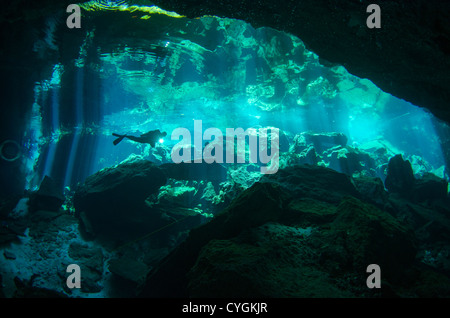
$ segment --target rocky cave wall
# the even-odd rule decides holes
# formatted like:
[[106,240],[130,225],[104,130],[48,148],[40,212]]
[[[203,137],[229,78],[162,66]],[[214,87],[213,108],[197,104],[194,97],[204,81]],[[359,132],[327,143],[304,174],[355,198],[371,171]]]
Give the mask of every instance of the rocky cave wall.
[[[245,20],[255,27],[266,26],[294,34],[304,41],[308,48],[320,56],[324,63],[341,64],[351,73],[362,78],[368,78],[383,90],[417,105],[428,108],[439,118],[450,121],[450,113],[447,107],[450,95],[450,1],[416,1],[412,2],[384,0],[370,2],[355,0],[346,1],[322,0],[293,1],[289,0],[273,1],[243,1],[221,0],[194,1],[176,0],[155,0],[155,4],[167,10],[174,11],[192,18],[207,15],[214,15]],[[381,9],[381,29],[369,29],[366,25],[367,16],[366,9],[370,3],[377,3]]]

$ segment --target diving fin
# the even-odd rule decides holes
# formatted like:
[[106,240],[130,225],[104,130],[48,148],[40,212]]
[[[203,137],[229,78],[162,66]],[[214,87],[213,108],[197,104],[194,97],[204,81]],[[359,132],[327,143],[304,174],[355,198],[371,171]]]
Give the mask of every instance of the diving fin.
[[116,145],[122,141],[126,136],[127,135],[121,135],[113,133],[112,135],[118,137],[120,137],[113,141],[113,144]]

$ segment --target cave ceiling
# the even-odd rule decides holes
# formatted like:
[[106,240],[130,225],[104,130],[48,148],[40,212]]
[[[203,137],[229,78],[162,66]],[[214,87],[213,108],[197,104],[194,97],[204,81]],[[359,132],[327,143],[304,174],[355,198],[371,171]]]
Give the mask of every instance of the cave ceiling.
[[[140,5],[156,5],[165,10],[192,18],[208,15],[244,20],[256,28],[265,26],[289,33],[301,39],[310,50],[317,54],[324,65],[342,65],[351,73],[361,78],[369,79],[384,91],[419,106],[429,109],[434,115],[448,123],[450,119],[450,1],[416,1],[412,2],[388,0],[380,0],[376,2],[381,7],[381,29],[369,29],[366,25],[368,1],[355,0],[344,1],[330,0],[276,1],[260,0],[256,1],[208,0],[204,1],[186,0],[156,0],[151,2],[147,1],[134,1]],[[0,16],[2,48],[0,54],[2,70],[10,70],[20,59],[20,69],[25,72],[36,66],[45,68],[46,62],[36,57],[32,50],[35,33],[30,31],[44,25],[47,18],[52,15],[65,14],[67,5],[74,1],[54,0],[35,1],[15,0],[2,5]],[[63,42],[58,56],[47,56],[47,62],[70,57],[76,46],[71,47],[67,42],[77,43],[76,38],[82,39],[86,35],[81,31],[73,30],[68,36],[74,40]],[[137,42],[142,43],[142,37],[152,39],[165,30],[150,32],[129,32],[128,41],[135,37]],[[110,36],[125,20],[110,19],[107,23],[112,27],[104,36]],[[31,76],[42,76],[41,72],[34,72]],[[146,24],[143,19],[140,25]]]

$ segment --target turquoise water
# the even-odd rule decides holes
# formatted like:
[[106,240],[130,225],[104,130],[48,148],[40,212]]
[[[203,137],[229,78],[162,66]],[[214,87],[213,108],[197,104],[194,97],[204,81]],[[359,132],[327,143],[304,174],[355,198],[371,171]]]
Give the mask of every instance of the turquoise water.
[[[367,79],[360,79],[350,74],[341,66],[328,67],[321,65],[318,57],[306,49],[302,41],[296,37],[268,28],[255,29],[246,22],[210,17],[165,26],[165,35],[129,45],[121,43],[95,46],[95,30],[88,33],[74,66],[59,64],[54,66],[52,76],[36,83],[35,96],[23,142],[28,154],[22,158],[27,181],[26,187],[31,189],[37,186],[44,175],[49,175],[69,186],[81,182],[89,175],[103,168],[118,164],[132,154],[140,155],[158,163],[170,160],[167,155],[177,142],[168,138],[175,128],[186,127],[193,135],[194,120],[201,120],[205,129],[215,127],[223,131],[227,128],[241,128],[277,127],[282,135],[280,151],[288,153],[296,135],[304,133],[344,133],[348,138],[348,146],[369,152],[375,142],[391,154],[401,153],[407,158],[420,158],[421,163],[416,172],[432,171],[442,177],[445,163],[438,135],[435,130],[436,119],[423,109],[383,92]],[[156,129],[169,133],[163,143],[156,148],[126,140],[117,146],[112,145],[112,133],[137,135]],[[322,165],[330,165],[322,154]]]

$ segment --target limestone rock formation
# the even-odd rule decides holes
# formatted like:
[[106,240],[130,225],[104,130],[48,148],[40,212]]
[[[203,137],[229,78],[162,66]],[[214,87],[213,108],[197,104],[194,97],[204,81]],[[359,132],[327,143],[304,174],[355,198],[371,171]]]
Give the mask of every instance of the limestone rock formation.
[[[364,191],[380,191],[380,181],[373,181],[373,188],[367,179],[358,183],[358,192],[349,176],[321,167],[304,165],[281,169],[276,175],[266,176],[245,191],[227,208],[208,223],[191,231],[186,240],[182,243],[148,274],[140,296],[245,297],[367,297],[418,295],[414,273],[421,272],[421,295],[432,295],[433,283],[426,281],[430,275],[441,275],[444,281],[449,278],[432,269],[425,271],[415,265],[417,257],[423,257],[425,232],[430,234],[431,229],[424,229],[424,235],[418,236],[412,229],[418,227],[406,221],[401,215],[401,203],[395,205],[387,203],[387,193],[379,193],[380,202],[365,202]],[[379,290],[371,290],[366,287],[366,267],[370,264],[379,264],[383,270],[383,283],[386,288]],[[437,218],[435,223],[447,226],[448,221]],[[450,289],[440,288],[445,295],[449,295]],[[435,211],[429,217],[438,217]]]
[[414,185],[415,180],[411,166],[410,162],[408,160],[404,161],[401,155],[397,155],[390,159],[388,166],[388,173],[385,182],[386,187],[389,191],[394,193],[398,193],[408,198],[411,195],[411,191]]
[[415,180],[413,189],[412,194],[414,201],[418,202],[438,200],[445,200],[448,196],[448,182],[445,180],[438,177],[431,173],[425,173],[422,177]]
[[74,196],[74,204],[77,216],[83,221],[87,221],[92,232],[97,234],[102,233],[118,237],[122,234],[141,233],[148,232],[148,224],[162,224],[159,220],[160,215],[151,213],[145,204],[145,199],[150,195],[157,192],[161,186],[166,183],[166,177],[162,170],[149,161],[138,159],[124,162],[115,167],[107,168],[102,170],[87,178],[84,184],[80,185]]
[[65,199],[62,191],[62,187],[56,181],[49,177],[45,176],[40,185],[38,190],[30,195],[29,205],[31,211],[43,210],[52,211],[58,211]]
[[390,159],[388,167],[388,174],[385,181],[385,185],[389,192],[398,194],[415,202],[419,202],[441,200],[448,200],[448,182],[445,180],[430,173],[425,173],[421,178],[415,178],[412,170],[411,163],[407,160],[403,160],[402,155],[396,155]]
[[82,278],[81,291],[87,293],[97,293],[102,290],[103,287],[100,282],[102,280],[103,272],[103,264],[104,258],[102,250],[98,247],[91,247],[86,244],[81,244],[78,242],[74,242],[69,245],[69,249],[68,253],[71,258],[80,266],[80,270],[82,274]]

